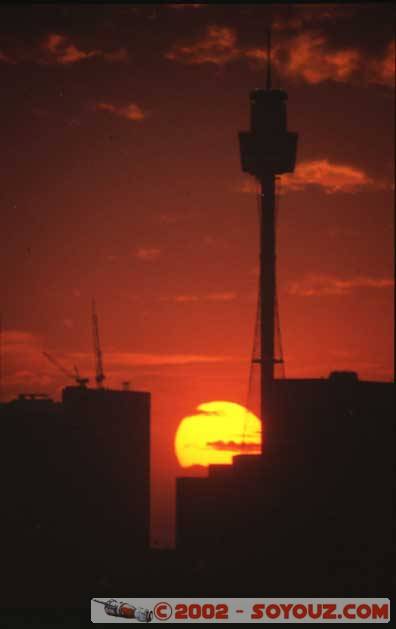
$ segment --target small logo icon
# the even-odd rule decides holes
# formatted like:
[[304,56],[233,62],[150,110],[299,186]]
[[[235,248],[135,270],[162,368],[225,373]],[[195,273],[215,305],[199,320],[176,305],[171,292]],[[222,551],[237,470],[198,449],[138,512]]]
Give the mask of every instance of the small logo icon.
[[110,599],[107,601],[101,601],[93,598],[94,602],[104,605],[104,610],[107,615],[112,616],[120,617],[131,620],[135,620],[148,623],[152,621],[153,613],[151,610],[135,606],[125,602],[119,602],[115,599]]

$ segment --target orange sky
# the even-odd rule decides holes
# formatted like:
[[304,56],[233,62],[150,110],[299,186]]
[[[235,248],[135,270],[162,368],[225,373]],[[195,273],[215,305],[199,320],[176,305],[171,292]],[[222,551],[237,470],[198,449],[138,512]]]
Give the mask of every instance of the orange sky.
[[393,210],[394,116],[392,7],[382,6],[233,6],[51,6],[0,8],[0,73],[2,84],[2,153],[0,307],[3,317],[3,399],[24,391],[45,391],[58,398],[66,379],[40,355],[43,350],[54,354],[67,367],[77,364],[81,373],[92,377],[94,365],[91,343],[90,302],[95,295],[99,315],[107,385],[117,387],[123,379],[153,394],[152,439],[154,539],[169,542],[175,475],[180,472],[174,455],[173,438],[180,419],[193,413],[200,403],[219,399],[245,404],[254,326],[258,261],[257,209],[253,182],[240,173],[237,132],[249,127],[249,90],[264,83],[263,31],[272,17],[274,48],[274,83],[289,92],[289,129],[299,133],[297,170],[281,182],[278,228],[278,284],[286,374],[291,377],[324,377],[333,369],[354,369],[365,379],[393,379]]

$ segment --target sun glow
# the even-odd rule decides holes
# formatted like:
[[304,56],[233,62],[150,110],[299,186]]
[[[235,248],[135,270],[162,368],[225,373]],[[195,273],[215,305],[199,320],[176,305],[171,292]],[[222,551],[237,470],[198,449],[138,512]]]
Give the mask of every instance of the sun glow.
[[239,454],[256,454],[260,452],[261,440],[261,424],[259,418],[239,404],[225,401],[214,401],[201,404],[196,409],[199,413],[184,418],[180,423],[175,436],[175,452],[180,465],[185,468],[195,465],[207,466],[211,464],[231,464],[233,456]]

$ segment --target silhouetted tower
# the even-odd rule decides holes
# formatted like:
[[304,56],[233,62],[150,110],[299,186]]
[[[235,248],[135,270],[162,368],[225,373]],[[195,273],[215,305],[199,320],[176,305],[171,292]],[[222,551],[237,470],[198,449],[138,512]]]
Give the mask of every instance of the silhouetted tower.
[[3,328],[2,317],[2,313],[0,313],[0,403],[2,402],[3,398]]
[[265,439],[267,446],[271,446],[271,423],[275,420],[271,401],[272,385],[274,378],[274,365],[276,361],[274,352],[276,297],[276,252],[275,209],[276,175],[294,171],[297,146],[297,134],[287,131],[286,92],[271,87],[271,41],[269,32],[267,54],[267,82],[266,89],[254,89],[250,95],[250,131],[239,133],[242,170],[254,176],[259,182],[261,187],[260,200],[260,335],[261,341],[259,362],[261,366],[261,409],[262,431],[265,423]]
[[98,317],[96,311],[95,301],[92,299],[92,314],[93,336],[94,350],[96,362],[96,373],[95,377],[96,383],[98,388],[103,388],[103,383],[105,379],[104,371],[103,367],[102,354],[100,343],[99,332]]

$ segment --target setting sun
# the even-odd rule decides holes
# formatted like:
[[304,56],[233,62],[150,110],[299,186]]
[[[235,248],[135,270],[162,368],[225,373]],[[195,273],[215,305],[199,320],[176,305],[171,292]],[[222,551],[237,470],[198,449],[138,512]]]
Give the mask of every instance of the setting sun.
[[259,419],[244,407],[235,403],[224,401],[214,401],[201,404],[197,408],[198,413],[184,418],[180,423],[175,438],[175,450],[179,463],[183,467],[189,467],[195,465],[207,466],[211,464],[231,464],[233,455],[245,453],[256,454],[260,452],[261,438],[261,424]]

